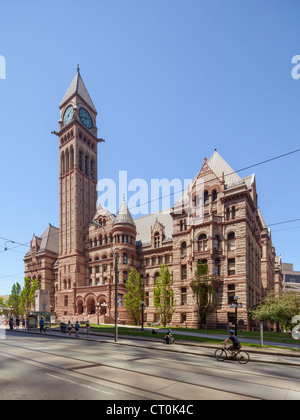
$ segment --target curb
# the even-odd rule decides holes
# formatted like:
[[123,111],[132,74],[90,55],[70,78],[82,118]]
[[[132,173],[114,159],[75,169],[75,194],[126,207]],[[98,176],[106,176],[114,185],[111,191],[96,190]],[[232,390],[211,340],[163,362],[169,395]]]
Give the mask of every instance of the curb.
[[[72,339],[76,340],[77,338],[74,336],[68,336],[67,333],[62,333],[58,330],[51,330],[55,333],[60,333],[60,335],[54,334],[48,332],[42,333],[36,330],[14,330],[15,333],[31,334],[54,337]],[[282,356],[293,357],[299,359],[300,355],[293,355],[281,353],[264,352],[247,348],[246,346],[242,347],[249,353],[257,354],[263,356],[271,356],[278,357]],[[169,352],[175,352],[183,354],[189,354],[197,356],[201,356],[210,357],[214,358],[214,354],[210,354],[200,353],[193,351],[184,351],[172,346],[172,348],[161,348],[157,350]],[[113,338],[115,334],[111,333],[96,334],[90,333],[90,339],[82,336],[78,338],[81,340],[97,342],[102,341],[100,337],[108,337]],[[251,361],[254,363],[263,363],[283,365],[290,366],[300,366],[300,361],[298,363],[288,362],[283,361],[259,360],[256,359]],[[145,338],[120,335],[119,338],[126,340],[134,340],[144,342],[162,343],[162,341],[157,339],[151,339]],[[188,342],[178,342],[177,344],[180,345],[192,347],[211,349],[216,349],[219,347],[216,345],[201,345]],[[126,346],[137,347],[141,348],[145,346],[139,345],[139,343],[122,343],[118,341],[116,344]],[[152,349],[158,349],[156,347],[152,347]]]

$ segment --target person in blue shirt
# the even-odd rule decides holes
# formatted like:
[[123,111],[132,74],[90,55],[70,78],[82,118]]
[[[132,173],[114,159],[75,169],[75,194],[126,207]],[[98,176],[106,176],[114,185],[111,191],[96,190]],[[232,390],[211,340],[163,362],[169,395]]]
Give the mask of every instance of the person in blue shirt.
[[45,334],[44,322],[43,317],[41,317],[40,322],[40,333],[43,331]]

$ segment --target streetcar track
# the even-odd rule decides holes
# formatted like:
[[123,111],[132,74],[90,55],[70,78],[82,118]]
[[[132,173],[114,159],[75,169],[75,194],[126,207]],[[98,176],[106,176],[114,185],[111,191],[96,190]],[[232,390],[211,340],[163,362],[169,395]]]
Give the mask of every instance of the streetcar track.
[[[253,398],[258,398],[251,395],[234,391],[228,391],[221,388],[193,383],[194,382],[189,382],[189,377],[184,380],[169,378],[145,372],[142,373],[137,370],[131,370],[125,367],[116,366],[106,363],[94,363],[70,356],[71,355],[66,356],[49,352],[44,350],[36,350],[27,346],[13,345],[6,343],[0,343],[0,344],[30,351],[63,358],[71,359],[77,362],[81,361],[87,363],[87,365],[78,367],[68,368],[58,368],[68,372],[69,371],[75,372],[78,370],[89,369],[93,367],[97,367],[104,366],[108,368],[117,370],[137,373],[156,378],[166,379],[172,382],[174,382],[196,386],[230,394],[235,395]],[[248,381],[234,378],[230,380],[236,383],[241,382],[253,385],[258,385],[249,379]],[[221,375],[209,375],[208,373],[194,373],[190,378],[196,375],[207,376],[224,379]],[[96,375],[85,373],[83,375],[90,378],[99,379]],[[220,368],[205,365],[201,365],[197,365],[207,368],[209,368],[220,371]],[[39,363],[48,367],[49,368],[56,366],[49,364],[45,362],[37,362]],[[102,378],[99,378],[109,383],[120,384],[118,382]],[[165,358],[158,358],[151,356],[150,359],[165,361]],[[246,373],[249,375],[253,374],[246,371],[243,371],[239,373]],[[145,392],[142,388],[136,387],[132,387],[139,390]],[[191,363],[181,362],[181,364],[193,365]],[[126,361],[128,362],[140,360],[143,358]],[[273,386],[273,388],[282,389],[282,387]],[[221,368],[221,370],[231,371],[229,369]],[[164,397],[167,395],[155,393]],[[31,360],[31,359],[23,357],[22,359]],[[276,377],[268,375],[271,379]],[[284,381],[292,380],[283,378]],[[258,374],[262,377],[267,375]],[[162,367],[158,365],[154,365],[157,367]],[[259,385],[265,387],[267,385]],[[125,386],[129,385],[119,384]]]

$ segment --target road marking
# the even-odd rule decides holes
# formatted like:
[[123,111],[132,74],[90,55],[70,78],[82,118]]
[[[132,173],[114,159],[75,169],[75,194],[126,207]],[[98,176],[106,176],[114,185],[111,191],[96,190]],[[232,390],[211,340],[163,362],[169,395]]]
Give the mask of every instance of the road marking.
[[80,384],[77,382],[64,378],[62,378],[58,376],[51,374],[47,373],[47,375],[57,379],[59,379],[63,381],[71,383],[82,387],[87,388],[91,390],[103,393],[108,395],[112,395],[114,394],[105,391],[94,388],[88,385]]

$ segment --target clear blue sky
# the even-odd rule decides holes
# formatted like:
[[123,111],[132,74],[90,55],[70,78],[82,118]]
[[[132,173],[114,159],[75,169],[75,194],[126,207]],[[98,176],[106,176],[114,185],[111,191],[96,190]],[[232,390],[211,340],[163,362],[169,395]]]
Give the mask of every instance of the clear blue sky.
[[[0,81],[1,200],[0,213],[0,236],[22,243],[28,243],[34,234],[41,235],[49,223],[59,226],[58,141],[50,132],[58,129],[59,111],[58,106],[74,76],[79,62],[83,79],[98,111],[99,135],[107,140],[99,146],[99,177],[117,179],[119,170],[128,170],[128,179],[142,178],[149,182],[153,178],[194,178],[202,166],[204,157],[210,158],[215,148],[235,170],[299,148],[300,104],[300,81],[291,77],[293,55],[300,55],[300,1],[262,0],[169,0],[159,1],[141,0],[33,1],[16,0],[1,4],[0,55],[5,56],[7,79]],[[260,207],[267,224],[300,218],[299,180],[300,176],[300,152],[290,156],[241,173],[241,177],[256,172]],[[13,283],[18,281],[23,285],[23,257],[28,248],[22,247],[1,253],[6,241],[0,239],[0,294],[9,294]],[[277,253],[300,270],[299,245],[300,222],[294,224],[274,226],[272,236]]]

